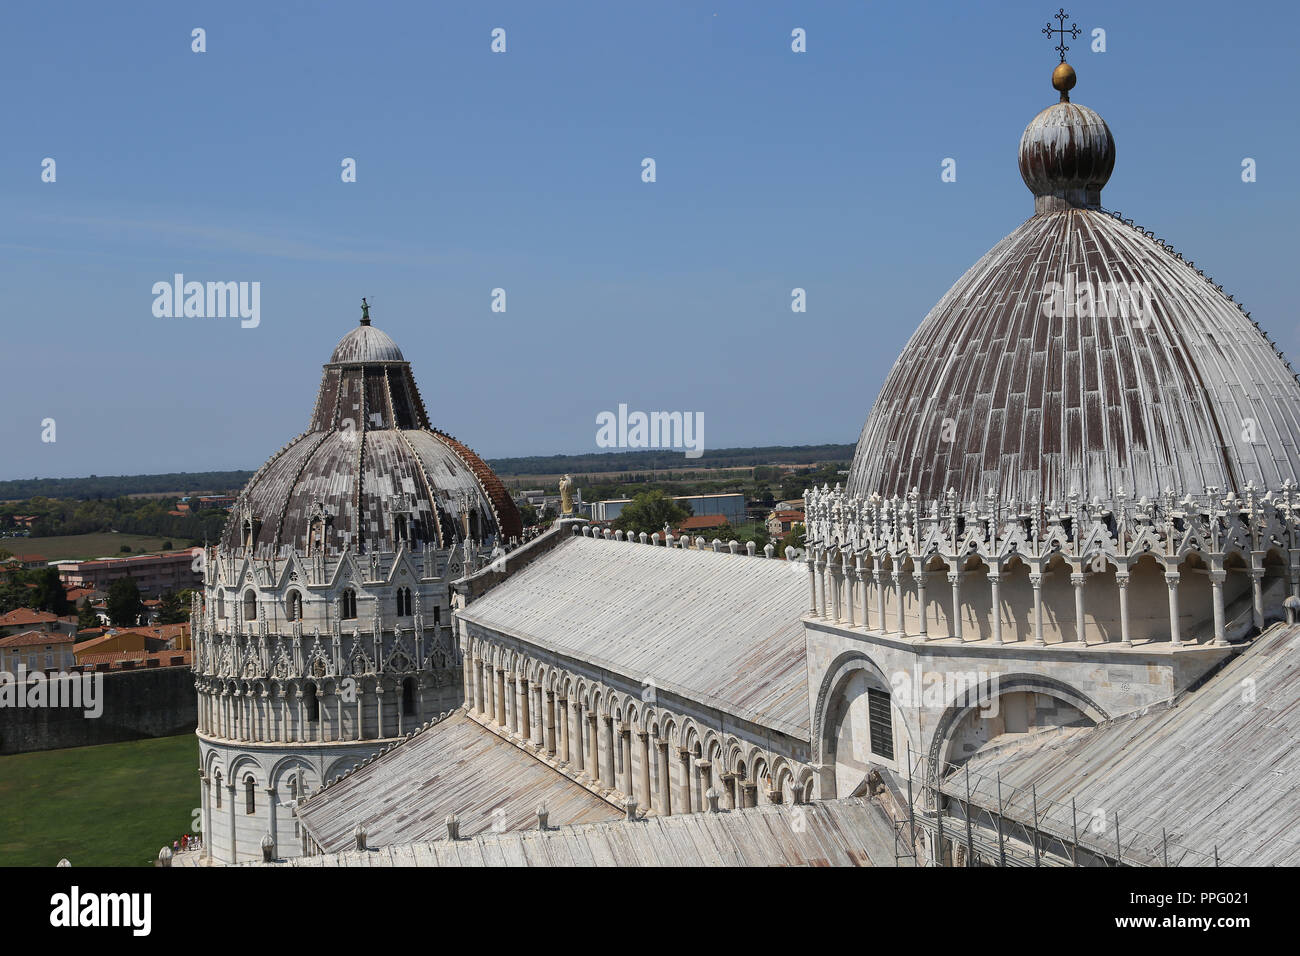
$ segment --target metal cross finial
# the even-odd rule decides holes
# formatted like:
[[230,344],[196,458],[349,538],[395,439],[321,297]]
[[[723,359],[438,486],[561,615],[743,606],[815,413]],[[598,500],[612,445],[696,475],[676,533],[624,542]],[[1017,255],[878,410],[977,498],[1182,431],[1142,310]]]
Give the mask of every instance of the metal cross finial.
[[1064,63],[1066,59],[1066,52],[1070,49],[1064,42],[1067,36],[1071,38],[1078,38],[1082,31],[1072,22],[1070,28],[1066,29],[1064,23],[1068,16],[1062,7],[1054,17],[1060,22],[1059,28],[1052,28],[1050,21],[1042,31],[1050,39],[1059,34],[1060,42],[1055,49],[1059,52],[1061,62]]

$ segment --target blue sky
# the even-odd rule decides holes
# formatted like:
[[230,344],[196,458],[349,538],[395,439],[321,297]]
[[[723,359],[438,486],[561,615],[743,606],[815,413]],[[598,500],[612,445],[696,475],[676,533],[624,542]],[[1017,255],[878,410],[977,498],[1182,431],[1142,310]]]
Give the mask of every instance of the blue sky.
[[[631,409],[703,412],[707,447],[854,441],[894,357],[934,302],[979,256],[1033,212],[1016,167],[1016,146],[1027,122],[1056,99],[1048,81],[1057,56],[1040,31],[1059,3],[538,2],[517,3],[76,3],[7,5],[0,14],[6,143],[0,151],[0,282],[5,319],[0,348],[0,478],[254,468],[307,424],[322,364],[370,297],[374,321],[404,348],[434,422],[489,457],[595,451],[596,414],[625,402]],[[1300,126],[1294,119],[1300,14],[1292,3],[1093,3],[1065,7],[1086,35],[1069,43],[1079,82],[1072,99],[1102,113],[1117,139],[1118,163],[1102,202],[1162,235],[1236,296],[1292,358],[1300,353],[1293,284]],[[261,325],[244,330],[237,319],[155,318],[151,287],[179,272],[192,280],[261,282]],[[790,312],[791,288],[807,289],[807,314]],[[1258,182],[1241,183],[1242,157],[1258,161]],[[357,159],[357,183],[340,182],[342,158]],[[1092,28],[1106,29],[1106,53],[1089,51]],[[191,52],[192,28],[206,29],[207,53]],[[657,183],[641,182],[642,158],[656,159]],[[807,30],[807,53],[790,51],[793,28]],[[943,158],[957,159],[957,182],[940,181]],[[491,289],[506,289],[507,312],[491,312]],[[40,181],[44,157],[56,159],[57,182]],[[490,52],[495,27],[506,29],[506,53]],[[43,418],[56,419],[57,441],[41,442]]]

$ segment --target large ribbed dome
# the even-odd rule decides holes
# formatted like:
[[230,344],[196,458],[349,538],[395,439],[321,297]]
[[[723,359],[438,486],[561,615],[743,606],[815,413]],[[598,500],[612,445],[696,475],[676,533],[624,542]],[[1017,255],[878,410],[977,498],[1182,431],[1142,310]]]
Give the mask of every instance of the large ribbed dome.
[[427,544],[445,548],[467,538],[482,541],[494,538],[506,541],[521,534],[521,520],[508,491],[492,471],[469,447],[431,426],[409,366],[391,337],[370,325],[368,318],[342,338],[326,365],[309,429],[284,447],[255,474],[241,494],[223,535],[223,545],[231,550],[245,547],[251,534],[253,552],[263,556],[282,555],[289,549],[309,551],[309,535],[318,535],[325,550],[392,551],[400,540],[412,548]]
[[[905,496],[915,488],[924,499],[954,491],[961,502],[982,499],[992,490],[1003,502],[1065,502],[1071,493],[1108,502],[1121,490],[1130,497],[1201,494],[1207,486],[1242,494],[1247,484],[1273,489],[1300,474],[1300,386],[1287,362],[1248,315],[1189,262],[1139,228],[1096,208],[1115,153],[1109,130],[1091,110],[1055,117],[1083,125],[1064,133],[1049,133],[1042,113],[1025,135],[1032,161],[1024,177],[1036,194],[1036,213],[972,267],[925,318],[892,369],[860,436],[847,488],[851,496]],[[1074,150],[1051,160],[1045,143],[1058,136]],[[1095,185],[1097,197],[1082,194]]]

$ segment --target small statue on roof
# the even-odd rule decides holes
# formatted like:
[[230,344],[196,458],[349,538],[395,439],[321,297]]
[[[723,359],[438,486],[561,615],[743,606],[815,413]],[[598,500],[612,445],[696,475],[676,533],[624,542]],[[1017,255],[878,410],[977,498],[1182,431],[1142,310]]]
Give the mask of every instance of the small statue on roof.
[[364,296],[361,301],[362,303],[362,312],[361,325],[370,325],[369,306],[366,298]]

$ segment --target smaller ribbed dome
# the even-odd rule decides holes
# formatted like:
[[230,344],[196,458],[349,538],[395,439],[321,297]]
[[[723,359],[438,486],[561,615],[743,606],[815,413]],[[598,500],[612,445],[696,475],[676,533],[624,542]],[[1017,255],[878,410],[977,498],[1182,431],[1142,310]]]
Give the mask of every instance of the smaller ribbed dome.
[[330,364],[370,363],[392,361],[400,362],[405,360],[402,353],[392,338],[382,331],[369,324],[368,318],[342,338],[336,347],[330,359]]
[[1038,114],[1024,130],[1019,150],[1019,166],[1023,180],[1035,196],[1035,212],[1048,212],[1069,207],[1100,208],[1100,193],[1113,171],[1116,155],[1115,141],[1105,121],[1093,110],[1070,102],[1068,90],[1074,85],[1074,71],[1063,63],[1053,75],[1054,86],[1061,91],[1061,100]]

